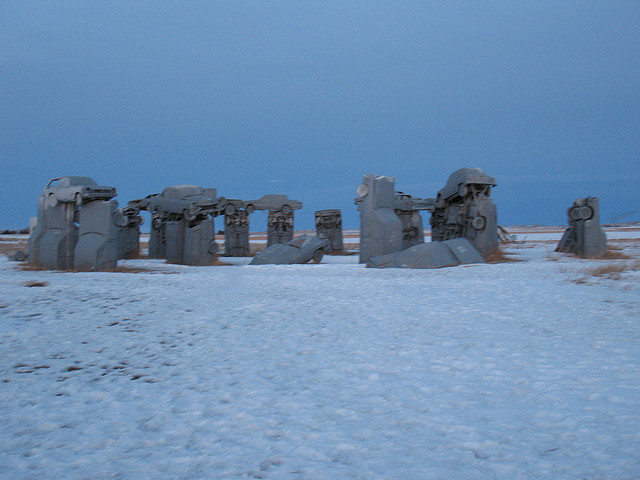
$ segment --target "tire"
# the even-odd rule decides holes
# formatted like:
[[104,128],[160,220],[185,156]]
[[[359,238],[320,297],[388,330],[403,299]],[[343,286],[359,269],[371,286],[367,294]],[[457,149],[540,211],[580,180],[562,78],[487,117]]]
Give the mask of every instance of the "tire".
[[122,228],[130,226],[129,225],[129,219],[123,214],[121,210],[116,210],[113,214],[113,220],[115,225]]
[[323,251],[320,249],[319,249],[315,251],[312,257],[312,261],[315,263],[320,263],[324,255]]
[[50,193],[47,198],[47,203],[50,207],[54,207],[58,204],[58,200],[54,193]]
[[368,192],[368,186],[365,184],[361,184],[357,187],[356,191],[356,195],[357,193],[358,197],[363,198],[367,196]]
[[292,209],[290,205],[286,204],[287,205],[283,205],[281,209],[281,212],[286,215],[290,214],[292,211]]
[[152,228],[156,230],[157,230],[161,229],[164,223],[164,222],[161,218],[157,217],[152,219]]
[[245,209],[248,214],[251,214],[255,212],[255,206],[252,204],[248,205],[247,205]]
[[482,216],[476,216],[472,221],[472,227],[477,230],[482,230],[486,225],[486,218]]
[[583,221],[584,220],[588,220],[592,218],[594,213],[592,207],[588,206],[584,206],[580,208],[580,215]]
[[580,210],[580,207],[572,207],[569,211],[569,216],[572,220],[576,221],[581,219],[582,218]]
[[234,205],[230,204],[228,205],[227,205],[224,212],[225,212],[225,215],[232,215],[236,213],[236,208]]
[[215,241],[214,239],[213,239],[209,241],[209,243],[208,250],[210,254],[216,254],[219,250],[219,246]]

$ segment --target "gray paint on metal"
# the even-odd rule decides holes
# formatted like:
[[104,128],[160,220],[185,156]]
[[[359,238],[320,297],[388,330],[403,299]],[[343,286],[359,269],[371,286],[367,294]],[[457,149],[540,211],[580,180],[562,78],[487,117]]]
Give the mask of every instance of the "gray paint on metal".
[[490,198],[491,188],[497,185],[495,179],[487,175],[481,170],[477,168],[462,168],[451,174],[445,186],[438,193],[430,222],[432,230],[432,241],[441,241],[461,237],[468,238],[473,244],[477,250],[484,254],[497,247],[499,243],[497,219],[497,209]]
[[333,252],[340,252],[344,250],[341,211],[337,209],[316,210],[315,214],[316,234],[318,237],[325,238],[330,242],[326,251]]
[[183,217],[182,219],[169,221],[165,222],[164,228],[164,232],[166,240],[166,251],[165,249],[167,263],[183,264],[184,257],[185,239],[186,221]]
[[59,203],[54,206],[47,205],[44,211],[43,221],[38,221],[39,224],[43,224],[46,229],[39,242],[37,258],[37,266],[47,269],[55,269],[64,270],[73,268],[73,257],[75,248],[78,238],[78,228],[74,222],[76,207],[75,203]]
[[214,239],[214,224],[212,218],[207,218],[186,228],[184,236],[184,255],[181,263],[188,265],[199,266],[211,265],[215,257],[218,247]]
[[458,238],[441,242],[432,242],[416,245],[400,252],[371,258],[367,264],[367,267],[374,268],[401,268],[424,269],[431,269],[455,266],[462,264],[483,263],[484,259],[467,238]]
[[559,252],[571,253],[584,258],[595,258],[603,256],[606,252],[607,248],[607,240],[605,232],[600,225],[599,216],[599,201],[597,197],[587,197],[580,199],[576,199],[567,211],[569,226],[564,233],[556,249]]
[[286,244],[273,244],[255,255],[249,265],[282,264],[289,264],[306,263],[313,260],[317,263],[321,261],[324,252],[329,245],[329,241],[325,238],[303,235],[292,240]]
[[94,200],[82,205],[79,211],[79,221],[78,240],[74,250],[74,268],[81,271],[104,270],[112,270],[117,266],[118,250],[119,228],[116,224],[115,219],[118,203],[114,200]]
[[160,217],[156,214],[152,214],[151,230],[148,247],[148,254],[150,258],[159,259],[166,258],[166,250],[165,227],[164,223]]
[[114,187],[100,186],[89,177],[56,177],[47,184],[38,199],[38,218],[36,228],[32,231],[29,241],[29,260],[31,264],[48,269],[70,269],[74,268],[86,270],[109,269],[114,267],[117,262],[118,230],[114,216],[118,203],[113,199],[117,194]]
[[284,214],[282,211],[269,211],[268,216],[267,247],[276,244],[285,244],[293,239],[294,225],[294,215],[293,211]]
[[237,206],[234,205],[232,209],[228,207],[228,214],[225,210],[224,222],[225,220],[225,228],[224,232],[225,238],[225,256],[242,257],[250,255],[249,234],[249,213],[239,205]]
[[370,258],[397,252],[403,249],[403,223],[394,211],[395,195],[394,190],[395,178],[369,174],[364,176],[362,184],[356,190],[358,197],[354,200],[360,213],[360,246],[359,263],[366,263]]
[[223,213],[228,203],[225,197],[218,197],[216,189],[190,185],[178,185],[165,188],[161,194],[153,194],[142,199],[130,201],[125,212],[135,216],[141,210],[152,211],[152,227],[149,245],[149,257],[154,258],[166,258],[168,262],[191,265],[210,265],[218,248],[215,239],[214,217]]

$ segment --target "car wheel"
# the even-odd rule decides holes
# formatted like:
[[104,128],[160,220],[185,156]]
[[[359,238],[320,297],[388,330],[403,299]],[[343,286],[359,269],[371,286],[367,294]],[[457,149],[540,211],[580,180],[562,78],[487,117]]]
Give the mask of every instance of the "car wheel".
[[288,205],[283,205],[282,209],[281,207],[281,212],[286,215],[287,215],[292,212],[292,210],[291,206],[287,204]]
[[50,193],[47,198],[47,203],[50,207],[54,207],[58,204],[58,200],[54,193]]
[[583,220],[588,220],[592,218],[594,213],[592,207],[586,206],[584,206],[580,208],[580,215]]
[[582,218],[581,216],[580,207],[572,207],[569,212],[569,216],[572,220],[576,221],[581,219]]
[[476,216],[472,221],[472,227],[477,230],[480,230],[484,228],[486,224],[486,220],[485,217],[481,216]]
[[162,219],[158,217],[154,217],[152,221],[152,228],[156,230],[158,230],[162,228],[163,224],[164,223]]
[[225,215],[233,215],[235,212],[236,214],[236,209],[234,205],[230,204],[226,206],[225,211]]
[[116,210],[113,214],[113,220],[115,225],[122,228],[130,226],[129,225],[129,219],[123,214],[121,210]]
[[255,212],[255,206],[252,204],[248,205],[247,205],[245,209],[248,214],[251,214]]

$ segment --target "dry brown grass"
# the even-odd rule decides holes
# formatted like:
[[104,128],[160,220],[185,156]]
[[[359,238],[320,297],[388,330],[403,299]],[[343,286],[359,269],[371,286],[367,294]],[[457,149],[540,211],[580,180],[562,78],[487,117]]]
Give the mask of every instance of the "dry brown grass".
[[[593,260],[632,260],[636,257],[631,256],[623,251],[625,247],[618,245],[612,245],[608,245],[605,253],[599,256],[589,257],[582,257],[576,254],[570,253],[560,253],[560,256],[566,255],[567,256],[577,258]],[[559,259],[559,257],[555,257],[549,256],[548,260],[554,261]]]
[[223,261],[216,257],[211,264],[213,266],[229,266],[233,265],[233,264],[226,262]]
[[[168,273],[166,274],[173,273],[177,272],[168,272],[152,269],[142,268],[136,267],[118,266],[114,269],[106,270],[103,271],[114,273]],[[77,272],[77,270],[73,270],[73,272]]]
[[640,261],[636,261],[632,262],[624,262],[610,263],[587,269],[585,272],[588,275],[603,278],[607,278],[617,280],[621,279],[623,273],[634,271],[640,271]]
[[250,251],[249,256],[254,256],[258,253],[266,249],[267,245],[265,244],[259,244],[253,243],[255,244],[250,244]]
[[[121,273],[177,273],[175,272],[167,272],[158,270],[142,268],[131,267],[123,266],[118,266],[113,269],[103,270],[99,270],[100,272]],[[26,262],[23,262],[19,264],[18,268],[25,271],[48,271],[52,270],[43,267],[32,265]],[[73,269],[57,269],[54,271],[61,271],[71,273],[76,273],[81,272],[81,270]]]
[[484,255],[483,256],[486,263],[491,264],[506,263],[523,261],[512,257],[507,253],[500,247],[496,247]]
[[607,251],[599,258],[609,260],[619,259],[624,260],[629,260],[634,258],[626,254],[622,251],[623,247],[616,245],[607,245]]
[[44,281],[28,281],[23,284],[27,287],[44,287],[48,285],[48,282]]
[[14,254],[21,250],[25,252],[28,250],[28,245],[26,241],[22,242],[0,243],[0,255],[4,255],[9,256]]
[[21,262],[18,266],[19,269],[26,271],[46,271],[47,269],[38,266],[32,265],[26,262]]

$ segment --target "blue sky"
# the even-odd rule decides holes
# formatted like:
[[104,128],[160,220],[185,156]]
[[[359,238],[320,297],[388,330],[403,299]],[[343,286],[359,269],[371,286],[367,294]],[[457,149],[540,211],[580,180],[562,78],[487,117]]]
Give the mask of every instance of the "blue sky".
[[[395,175],[397,189],[419,197],[433,197],[452,171],[462,167],[479,167],[499,180],[494,195],[501,224],[566,224],[565,210],[576,197],[600,196],[602,221],[640,220],[640,1],[348,2],[40,2],[0,1],[0,164],[4,188],[0,189],[0,228],[23,228],[36,213],[36,198],[50,178],[67,175],[92,176],[98,183],[117,187],[121,204],[176,184],[194,184],[216,188],[228,198],[256,198],[266,193],[284,193],[305,203],[296,216],[296,227],[311,228],[316,209],[341,208],[347,228],[360,225],[353,200],[363,174]],[[252,217],[252,230],[266,229],[266,215],[259,213]]]

